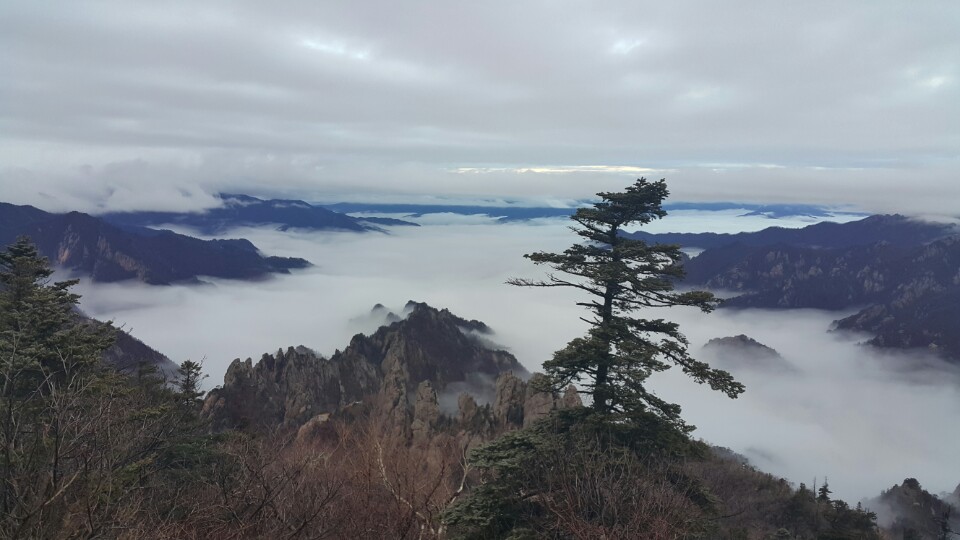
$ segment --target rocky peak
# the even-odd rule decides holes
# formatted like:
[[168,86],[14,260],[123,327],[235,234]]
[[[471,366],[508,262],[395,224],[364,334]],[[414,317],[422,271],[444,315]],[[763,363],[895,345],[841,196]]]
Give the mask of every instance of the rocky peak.
[[[493,348],[473,334],[493,335],[491,329],[482,322],[463,319],[445,309],[439,310],[423,303],[410,302],[405,310],[407,317],[380,328],[371,335],[359,334],[353,337],[348,347],[326,359],[303,347],[291,348],[262,356],[259,362],[234,360],[224,378],[224,386],[209,393],[205,409],[213,420],[214,428],[252,426],[256,428],[295,427],[322,413],[334,413],[352,402],[377,399],[400,425],[417,416],[417,403],[428,428],[435,423],[430,409],[437,403],[437,394],[447,391],[448,385],[469,385],[480,395],[495,395],[493,379],[506,370],[526,376],[527,372],[511,353]],[[510,400],[523,404],[525,387],[520,386]],[[510,422],[522,424],[522,418],[513,415]]]
[[[442,433],[466,437],[474,445],[509,430],[528,426],[558,408],[580,406],[579,394],[571,387],[562,396],[545,388],[545,376],[537,373],[527,380],[527,372],[510,353],[489,348],[472,333],[493,334],[489,327],[478,321],[470,321],[420,303],[410,304],[405,318],[382,327],[370,335],[355,335],[348,347],[325,359],[306,347],[289,348],[261,356],[259,361],[237,359],[228,367],[223,386],[209,393],[203,412],[211,419],[213,429],[246,428],[255,430],[296,429],[296,440],[307,441],[328,432],[333,418],[349,421],[356,413],[378,415],[386,429],[399,436],[425,440]],[[453,392],[458,392],[457,410],[444,412],[440,403],[449,403]],[[466,387],[471,393],[458,393]],[[486,405],[477,400],[491,400]]]
[[[496,425],[505,428],[527,427],[556,409],[576,407],[582,405],[577,392],[571,385],[562,396],[543,388],[548,378],[540,373],[533,374],[528,381],[524,381],[511,372],[505,372],[498,377],[496,384],[497,393],[492,408],[492,417]],[[461,410],[461,418],[465,414]]]
[[909,492],[913,492],[919,494],[922,488],[918,480],[914,478],[908,478],[903,481],[901,485],[901,489]]
[[546,376],[540,373],[535,373],[527,383],[524,395],[523,416],[523,427],[527,427],[536,421],[547,416],[553,410],[559,408],[562,398],[550,392],[545,391],[541,389],[543,384],[548,380]]
[[524,406],[526,398],[526,383],[511,372],[505,372],[499,376],[496,382],[496,397],[493,407],[493,417],[500,425],[519,427],[523,425],[524,411]]
[[384,306],[383,304],[377,303],[371,310],[370,315],[383,321],[387,325],[401,321],[402,318]]
[[268,429],[287,426],[298,426],[318,414],[330,412],[378,391],[382,383],[382,378],[374,366],[357,357],[322,358],[306,347],[290,348],[271,355],[265,353],[255,365],[251,359],[233,361],[225,374],[223,387],[210,392],[203,409],[213,419],[213,428],[248,427],[255,429]]
[[478,419],[482,418],[481,409],[476,400],[472,395],[465,393],[460,393],[458,400],[458,420],[459,424],[467,429],[472,429],[480,432]]
[[914,478],[907,478],[900,485],[896,485],[885,491],[878,497],[864,502],[864,506],[878,513],[880,525],[888,529],[897,537],[911,535],[916,538],[939,538],[944,519],[948,519],[950,528],[957,530],[960,526],[960,518],[950,507],[947,501],[943,500],[923,489],[919,481]]
[[501,372],[510,370],[526,376],[526,369],[508,352],[494,348],[488,340],[478,339],[472,332],[480,333],[486,336],[492,336],[490,328],[482,322],[463,319],[445,309],[439,310],[426,304],[410,301],[405,308],[406,318],[382,327],[370,336],[358,335],[353,338],[350,347],[341,354],[345,356],[355,354],[363,356],[366,360],[380,368],[381,372],[389,372],[396,365],[401,365],[408,375],[407,390],[412,395],[421,381],[429,380],[438,391],[443,391],[450,383],[465,382],[473,375],[497,376]]

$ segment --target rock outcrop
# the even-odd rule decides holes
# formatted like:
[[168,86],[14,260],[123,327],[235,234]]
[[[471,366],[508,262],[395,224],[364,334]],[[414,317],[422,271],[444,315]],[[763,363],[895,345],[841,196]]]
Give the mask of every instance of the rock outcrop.
[[934,540],[942,537],[944,529],[956,531],[960,529],[960,515],[945,501],[923,489],[917,479],[909,478],[883,492],[879,497],[863,501],[863,506],[877,513],[879,525],[894,535],[895,538],[915,538],[923,540]]
[[546,378],[543,374],[535,373],[526,382],[511,372],[504,372],[497,378],[495,398],[491,404],[479,407],[473,397],[462,393],[459,402],[459,413],[457,417],[460,429],[481,434],[495,434],[528,426],[550,414],[554,410],[577,407],[582,405],[579,395],[572,385],[561,395],[543,388]]
[[424,381],[419,384],[414,405],[413,419],[411,425],[411,429],[414,437],[420,437],[427,436],[439,426],[441,419],[441,414],[437,398],[437,394],[430,381]]
[[[271,429],[278,427],[296,428],[320,414],[336,412],[350,403],[377,398],[378,406],[399,425],[419,420],[418,428],[434,428],[440,411],[437,396],[469,384],[480,395],[497,395],[499,383],[491,382],[503,372],[515,373],[514,393],[503,397],[508,406],[523,407],[526,389],[522,380],[528,373],[510,352],[489,348],[492,331],[482,322],[463,319],[445,310],[439,310],[422,303],[409,302],[405,310],[406,318],[382,327],[370,335],[356,334],[348,347],[326,359],[303,347],[282,350],[273,355],[263,355],[259,362],[234,360],[226,373],[223,386],[210,392],[203,409],[216,429],[234,428]],[[524,419],[515,412],[509,418],[509,424],[522,425]]]
[[500,425],[506,426],[519,427],[523,425],[525,399],[526,395],[526,384],[511,372],[506,372],[497,379],[496,388],[496,398],[494,402],[492,411],[495,422]]
[[350,403],[380,390],[383,379],[376,366],[357,356],[349,355],[326,359],[303,347],[280,350],[274,355],[264,354],[255,365],[251,359],[233,361],[226,372],[223,386],[210,392],[204,406],[204,411],[212,420],[214,429],[235,428],[270,429],[277,427],[297,427],[318,414],[333,412]]

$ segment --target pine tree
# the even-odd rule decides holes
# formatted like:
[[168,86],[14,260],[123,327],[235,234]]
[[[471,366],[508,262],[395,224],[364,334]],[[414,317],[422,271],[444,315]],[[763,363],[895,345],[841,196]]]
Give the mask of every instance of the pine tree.
[[178,400],[186,413],[191,414],[198,412],[202,401],[201,399],[205,392],[200,387],[201,381],[207,377],[202,372],[202,364],[191,360],[185,360],[178,368],[175,387]]
[[639,309],[690,305],[709,313],[718,303],[713,295],[704,291],[676,292],[673,284],[684,275],[681,265],[682,255],[678,246],[647,243],[624,236],[624,227],[633,224],[646,224],[667,215],[660,204],[669,194],[664,180],[649,182],[642,177],[622,192],[597,194],[602,199],[591,207],[578,209],[572,217],[576,224],[572,229],[583,240],[560,253],[537,252],[524,256],[536,264],[548,266],[554,270],[546,280],[512,279],[507,283],[520,286],[575,288],[589,297],[577,303],[592,315],[587,321],[591,326],[586,336],[574,339],[543,365],[557,392],[573,382],[592,398],[592,410],[603,415],[623,418],[635,418],[646,413],[652,413],[679,427],[685,427],[680,417],[680,407],[662,400],[646,387],[645,382],[650,375],[676,365],[699,383],[705,383],[735,399],[745,388],[728,373],[691,358],[687,351],[688,342],[675,323],[660,319],[648,319],[635,316]]
[[70,292],[69,288],[76,284],[76,280],[49,283],[52,271],[46,258],[40,256],[35,246],[25,237],[21,237],[4,252],[0,252],[0,352],[2,356],[3,396],[8,397],[46,391],[53,384],[60,382],[80,368],[98,366],[102,352],[113,340],[113,328],[109,325],[93,326],[81,319],[75,311],[79,296]]
[[[22,237],[0,254],[0,535],[21,534],[27,524],[54,519],[42,512],[53,513],[51,501],[62,496],[63,489],[71,480],[65,480],[65,457],[84,441],[77,433],[93,423],[80,420],[85,414],[80,398],[91,386],[90,382],[100,370],[100,360],[103,350],[112,342],[112,326],[90,324],[74,312],[79,296],[68,291],[77,281],[50,283],[52,269],[28,238]],[[88,429],[83,436],[93,433]]]
[[[592,399],[591,407],[557,411],[528,428],[505,436],[471,453],[471,463],[484,473],[485,482],[446,513],[446,521],[466,537],[503,537],[546,527],[557,510],[550,503],[582,488],[588,471],[622,470],[624,463],[634,464],[624,478],[671,478],[672,485],[665,491],[685,506],[683,524],[670,525],[673,532],[704,534],[715,525],[693,515],[713,511],[711,498],[674,463],[678,456],[702,455],[703,449],[688,437],[678,406],[662,400],[644,386],[649,375],[676,365],[696,380],[735,398],[744,388],[727,373],[691,358],[687,352],[688,342],[674,322],[637,317],[639,309],[690,305],[709,313],[718,302],[706,291],[676,292],[673,284],[683,276],[679,246],[650,244],[624,236],[624,227],[634,223],[645,224],[666,215],[660,204],[668,194],[664,180],[651,183],[642,178],[621,193],[598,193],[601,201],[588,208],[578,209],[572,218],[581,241],[561,253],[536,252],[525,256],[536,264],[547,265],[555,271],[544,280],[512,279],[508,283],[519,286],[575,288],[589,296],[577,304],[590,312],[588,334],[572,341],[543,366],[549,377],[543,390],[559,393],[573,383]],[[616,497],[592,507],[581,507],[568,517],[591,531],[616,531],[618,519],[607,522]],[[635,534],[662,518],[645,515],[638,506],[622,509],[632,522],[628,528]],[[575,467],[567,467],[571,455],[588,447],[592,451]],[[555,474],[560,467],[570,474],[560,480]],[[597,492],[610,493],[609,485]],[[554,462],[545,456],[558,456]]]
[[829,488],[828,481],[826,477],[822,486],[818,490],[817,502],[830,502],[830,495],[832,492]]

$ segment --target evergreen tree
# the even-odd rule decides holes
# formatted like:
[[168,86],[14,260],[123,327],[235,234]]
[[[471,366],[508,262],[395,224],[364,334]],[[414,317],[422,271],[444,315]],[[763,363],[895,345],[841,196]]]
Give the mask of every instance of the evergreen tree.
[[642,178],[620,193],[597,193],[601,200],[591,207],[578,209],[572,217],[576,224],[572,229],[583,240],[560,253],[537,252],[524,256],[536,264],[548,266],[554,270],[546,280],[512,279],[508,283],[520,286],[574,288],[587,294],[589,298],[577,303],[592,314],[586,321],[592,325],[586,336],[574,339],[543,365],[557,391],[573,383],[592,398],[593,411],[602,414],[631,419],[648,412],[655,414],[682,428],[679,406],[662,400],[646,387],[645,382],[650,375],[676,365],[699,383],[705,383],[735,399],[745,388],[728,373],[691,358],[686,351],[688,343],[676,324],[662,319],[648,319],[635,316],[638,310],[657,307],[693,306],[709,313],[718,301],[706,291],[676,292],[673,283],[683,276],[679,246],[647,243],[624,236],[624,227],[633,224],[644,224],[667,215],[660,204],[669,194],[664,180],[650,182]]
[[154,367],[142,364],[130,377],[105,368],[101,360],[104,349],[112,343],[113,326],[84,319],[75,311],[79,297],[68,290],[77,281],[51,282],[52,268],[25,237],[0,254],[0,538],[84,538],[125,536],[118,531],[131,526],[132,516],[149,511],[165,521],[184,514],[182,493],[198,488],[222,471],[210,463],[219,458],[198,417],[201,377],[200,364],[184,361],[178,386],[170,389]]
[[202,364],[189,360],[185,360],[178,368],[176,383],[177,395],[182,404],[189,412],[198,408],[201,402],[201,397],[205,394],[200,388],[200,383],[207,376],[202,373]]
[[662,424],[654,434],[648,425],[637,441],[628,442],[617,436],[626,434],[617,430],[603,433],[596,424],[597,416],[586,407],[558,411],[526,428],[510,432],[472,452],[469,461],[480,473],[483,482],[446,511],[444,519],[454,538],[475,539],[506,538],[652,538],[666,530],[675,538],[714,538],[707,533],[716,532],[715,499],[703,485],[683,470],[676,455],[705,455],[705,445],[693,441],[670,424],[656,417],[647,419]]
[[41,513],[52,509],[51,501],[62,494],[65,484],[65,456],[76,448],[78,420],[84,413],[78,397],[90,387],[92,378],[99,370],[102,352],[111,343],[113,336],[111,325],[91,325],[74,312],[79,297],[68,290],[76,281],[49,283],[53,271],[28,238],[22,237],[0,254],[0,536],[49,518]]
[[[560,411],[526,429],[508,435],[471,453],[471,463],[481,471],[485,481],[446,513],[446,520],[465,537],[503,537],[556,526],[566,531],[556,537],[569,535],[570,531],[544,517],[562,514],[598,536],[619,537],[629,531],[636,537],[657,522],[679,535],[703,534],[713,526],[705,516],[714,511],[712,498],[678,466],[680,456],[703,455],[704,449],[689,439],[678,406],[662,400],[644,386],[649,375],[676,365],[699,382],[736,398],[744,388],[725,371],[713,369],[687,355],[687,341],[674,322],[637,317],[639,309],[690,305],[709,313],[718,302],[706,291],[676,292],[673,283],[683,276],[679,246],[651,244],[624,236],[624,227],[634,223],[645,224],[666,214],[660,205],[668,193],[664,180],[650,183],[641,178],[622,192],[597,194],[602,200],[589,208],[581,208],[571,217],[577,224],[573,229],[583,240],[561,253],[536,252],[525,257],[555,270],[544,280],[512,279],[508,283],[519,286],[576,288],[590,296],[577,304],[591,312],[589,333],[572,341],[543,366],[549,377],[545,390],[559,393],[573,382],[592,398],[592,407]],[[595,490],[603,495],[591,505],[573,504],[562,511],[550,506],[566,494],[583,495],[592,473],[604,476],[611,473],[629,484],[619,495],[607,484]],[[648,501],[665,494],[682,510],[676,523],[643,513]],[[638,493],[640,477],[657,486],[656,493]],[[574,466],[568,466],[575,455],[582,457]],[[631,524],[620,530],[627,515]],[[590,448],[588,455],[576,454]]]
[[830,502],[830,495],[832,492],[829,488],[828,481],[826,477],[822,486],[818,490],[817,502]]
[[101,352],[113,342],[113,328],[109,325],[94,326],[82,320],[75,312],[79,296],[70,292],[69,288],[76,284],[76,280],[49,283],[52,271],[46,258],[40,256],[35,246],[25,237],[21,237],[4,252],[0,252],[0,358],[2,358],[3,396],[7,398],[46,391],[54,384],[61,383],[73,373],[86,368],[99,366]]

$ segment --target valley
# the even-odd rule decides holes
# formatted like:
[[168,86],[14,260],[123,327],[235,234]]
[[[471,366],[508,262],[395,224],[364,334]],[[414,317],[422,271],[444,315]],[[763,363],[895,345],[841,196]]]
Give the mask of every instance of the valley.
[[[407,300],[415,299],[491,325],[495,332],[493,340],[511,352],[528,371],[534,371],[571,337],[584,331],[575,307],[576,295],[556,293],[548,295],[503,285],[509,277],[536,275],[521,255],[535,249],[561,249],[569,240],[564,221],[498,223],[463,217],[415,228],[393,227],[388,235],[295,231],[245,227],[230,232],[270,248],[277,256],[303,257],[316,263],[312,268],[251,285],[239,281],[211,279],[212,287],[153,287],[134,283],[80,284],[84,308],[96,316],[128,325],[138,337],[174,358],[203,359],[209,387],[220,384],[230,362],[300,345],[328,358],[348,344],[356,333],[371,334],[381,322],[366,315],[372,305],[380,303],[399,314]],[[709,315],[677,307],[655,315],[678,321],[696,358],[710,339],[745,334],[780,352],[789,370],[771,370],[720,364],[746,383],[748,390],[738,401],[704,394],[698,386],[668,372],[655,381],[663,396],[680,403],[699,437],[742,453],[761,469],[799,482],[828,475],[837,493],[851,500],[875,494],[901,477],[916,476],[933,492],[953,490],[953,455],[959,443],[954,432],[937,430],[938,418],[927,411],[955,409],[960,398],[960,377],[955,369],[932,353],[862,347],[873,335],[862,331],[831,333],[834,321],[856,314],[857,306],[836,310],[813,309],[723,308]],[[731,227],[730,216],[699,216],[698,223],[718,222],[717,228]],[[670,216],[656,227],[671,228]]]

